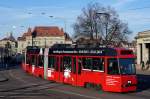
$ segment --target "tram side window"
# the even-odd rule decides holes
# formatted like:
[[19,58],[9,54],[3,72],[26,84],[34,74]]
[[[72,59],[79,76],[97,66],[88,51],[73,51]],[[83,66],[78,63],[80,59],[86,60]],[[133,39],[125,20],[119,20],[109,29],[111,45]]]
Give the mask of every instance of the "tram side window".
[[49,56],[48,63],[48,68],[54,68],[55,66],[56,60],[54,56]]
[[78,74],[81,74],[82,64],[82,59],[80,57],[78,60]]
[[43,66],[44,64],[44,56],[43,55],[39,55],[38,58],[38,66]]
[[55,61],[54,65],[55,63],[54,67],[55,65],[55,70],[58,71],[59,71],[59,59],[61,58],[57,57],[54,57]]
[[113,75],[118,74],[119,74],[118,62],[117,59],[109,59],[108,62],[108,74],[113,74],[111,75],[115,74]]
[[91,69],[92,67],[92,58],[82,58],[82,64],[84,69]]
[[36,55],[31,55],[31,64],[36,66]]
[[73,58],[73,63],[74,61],[73,66],[73,73],[76,73],[76,58]]
[[26,55],[26,64],[30,64],[31,59],[30,61],[30,55]]
[[102,58],[93,58],[92,63],[92,67],[93,65],[92,69],[95,70],[99,70],[104,71],[104,59]]
[[71,72],[72,68],[72,58],[70,56],[66,56],[64,57],[63,58],[63,62],[64,70],[70,70]]

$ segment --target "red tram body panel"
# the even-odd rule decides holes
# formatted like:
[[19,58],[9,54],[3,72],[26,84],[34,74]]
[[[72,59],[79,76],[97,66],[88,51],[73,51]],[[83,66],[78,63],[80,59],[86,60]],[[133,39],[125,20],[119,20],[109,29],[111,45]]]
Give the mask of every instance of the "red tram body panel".
[[26,62],[22,64],[22,68],[29,73],[35,75],[35,76],[44,78],[48,80],[69,84],[75,86],[81,86],[86,87],[93,86],[97,88],[101,89],[105,91],[116,92],[123,92],[136,91],[137,83],[136,73],[134,60],[135,56],[131,50],[119,48],[66,48],[62,47],[58,48],[49,48],[45,49],[39,48],[35,48],[31,47],[33,48],[27,48],[26,57]]

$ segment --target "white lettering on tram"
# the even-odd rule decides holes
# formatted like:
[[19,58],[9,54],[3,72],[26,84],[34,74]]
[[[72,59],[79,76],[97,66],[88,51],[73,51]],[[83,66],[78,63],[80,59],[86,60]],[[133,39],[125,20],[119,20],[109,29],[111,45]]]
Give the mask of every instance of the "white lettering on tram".
[[67,78],[71,77],[70,74],[71,71],[69,69],[65,69],[64,72],[64,77]]
[[35,65],[32,65],[32,73],[34,73],[35,69]]
[[117,84],[118,82],[119,84],[119,81],[120,77],[108,76],[106,76],[106,85],[110,85],[113,86]]
[[52,71],[50,70],[48,70],[48,75],[47,73],[48,77],[50,77],[52,76]]
[[53,53],[75,53],[73,54],[77,53],[84,54],[84,53],[95,54],[102,54],[103,52],[103,50],[84,50],[74,51],[76,50],[72,51],[70,51],[60,50],[62,51],[58,50],[54,50]]

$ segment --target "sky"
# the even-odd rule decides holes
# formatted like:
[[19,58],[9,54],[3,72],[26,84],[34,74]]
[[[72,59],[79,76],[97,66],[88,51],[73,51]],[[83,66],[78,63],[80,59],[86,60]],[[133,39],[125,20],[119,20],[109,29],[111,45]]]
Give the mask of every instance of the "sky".
[[[79,16],[82,12],[82,8],[86,7],[89,3],[94,2],[92,3],[97,2],[104,6],[110,6],[116,10],[119,15],[119,17],[123,22],[128,23],[129,29],[133,32],[130,37],[131,38],[128,39],[133,40],[137,33],[142,31],[149,30],[150,30],[150,0],[0,0],[0,14],[1,12],[0,19],[0,39],[7,37],[8,33],[12,32],[15,38],[22,36],[23,33],[27,31],[28,27],[34,28],[36,26],[58,26],[63,28],[67,32],[71,35],[74,33],[72,25],[75,23],[77,16]],[[49,16],[53,16],[54,17],[49,17]],[[65,28],[66,25],[66,30]]]

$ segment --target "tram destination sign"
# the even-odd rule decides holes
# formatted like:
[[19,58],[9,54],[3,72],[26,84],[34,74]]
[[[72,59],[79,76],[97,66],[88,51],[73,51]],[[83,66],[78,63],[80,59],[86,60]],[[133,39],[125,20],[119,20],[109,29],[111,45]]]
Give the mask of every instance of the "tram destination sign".
[[112,56],[116,55],[116,51],[111,49],[72,49],[66,48],[68,49],[51,49],[49,50],[49,54],[72,54],[85,55],[114,55]]
[[63,51],[58,50],[54,50],[53,53],[60,53],[58,54],[62,53],[75,54],[102,54],[103,52],[103,50],[74,50],[70,51],[62,50]]

